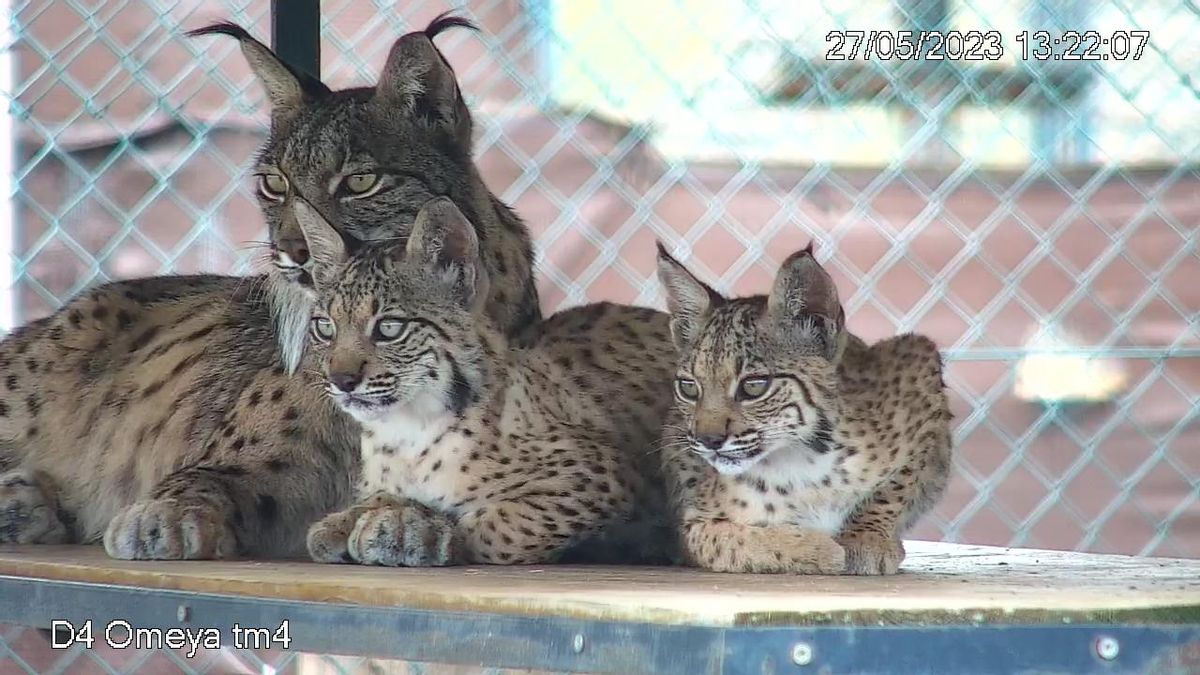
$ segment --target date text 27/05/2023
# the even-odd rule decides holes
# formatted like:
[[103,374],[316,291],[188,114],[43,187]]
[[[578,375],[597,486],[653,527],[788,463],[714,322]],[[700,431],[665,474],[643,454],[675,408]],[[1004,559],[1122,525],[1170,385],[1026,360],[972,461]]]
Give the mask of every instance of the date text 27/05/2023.
[[[826,34],[826,61],[866,60],[997,61],[1004,59],[1008,46],[1001,31],[940,31],[834,30]],[[1020,31],[1014,35],[1015,53],[1021,60],[1052,61],[1120,61],[1141,59],[1150,41],[1150,32],[1143,30],[1117,30],[1105,33],[1097,31],[1066,31],[1058,34],[1043,31]]]

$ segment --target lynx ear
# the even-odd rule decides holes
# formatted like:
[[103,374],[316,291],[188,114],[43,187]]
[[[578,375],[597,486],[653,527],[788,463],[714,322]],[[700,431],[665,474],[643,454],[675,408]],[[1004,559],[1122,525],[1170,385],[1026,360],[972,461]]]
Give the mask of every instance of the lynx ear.
[[668,311],[671,316],[669,324],[672,338],[677,348],[682,349],[693,343],[697,338],[704,319],[713,306],[723,301],[722,297],[708,286],[700,281],[668,253],[660,241],[657,245],[658,255],[658,277],[666,292]]
[[844,314],[833,279],[815,259],[811,242],[806,248],[791,255],[781,266],[768,300],[768,315],[789,339],[815,343],[823,356],[832,360],[837,355],[839,339],[844,327]]
[[319,291],[333,283],[342,267],[348,260],[356,243],[340,233],[313,207],[304,198],[297,198],[292,201],[294,215],[307,243],[313,265],[312,269],[314,284]]
[[488,291],[488,279],[480,259],[478,236],[471,222],[448,197],[439,197],[428,202],[421,208],[416,218],[405,249],[406,260],[421,266],[438,283],[447,287],[463,306],[473,310],[482,310]]
[[469,149],[471,144],[472,122],[470,114],[462,98],[454,71],[433,43],[433,38],[448,28],[459,27],[477,30],[476,26],[465,18],[454,16],[447,12],[434,19],[424,31],[411,32],[400,37],[391,48],[376,88],[375,102],[382,115],[396,109],[418,118],[450,134],[465,148]]
[[256,39],[240,26],[227,22],[221,22],[187,32],[187,36],[192,37],[211,35],[223,35],[231,37],[239,41],[242,52],[255,76],[264,87],[271,103],[273,116],[286,115],[294,111],[307,99],[319,98],[329,94],[330,90],[315,77],[298,72],[280,59],[264,44]]

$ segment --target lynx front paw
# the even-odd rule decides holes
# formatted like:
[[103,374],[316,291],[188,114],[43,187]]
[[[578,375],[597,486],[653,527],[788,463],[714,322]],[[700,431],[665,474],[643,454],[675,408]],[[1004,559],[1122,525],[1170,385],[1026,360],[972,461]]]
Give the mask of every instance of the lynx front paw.
[[186,504],[174,499],[158,499],[138,502],[122,511],[110,522],[104,537],[105,550],[112,557],[122,559],[160,559],[167,560],[224,558],[233,556],[236,552],[235,539],[222,514],[202,505]]
[[[812,531],[784,532],[774,539],[776,548],[773,552],[774,564],[768,562],[762,571],[779,573],[802,574],[839,575],[845,571],[847,563],[847,552],[836,541],[823,533]],[[767,539],[766,545],[771,547],[771,539]]]
[[411,567],[452,565],[461,562],[460,544],[457,538],[455,523],[448,517],[422,505],[410,502],[402,505],[380,507],[363,512],[358,518],[348,538],[347,550],[350,557],[361,564]]
[[60,544],[69,541],[69,531],[59,518],[54,500],[44,492],[30,471],[18,470],[0,474],[0,543],[35,544]]
[[841,543],[846,552],[846,574],[857,575],[890,575],[896,573],[905,556],[903,544],[899,539],[872,532],[846,534],[841,537]]
[[784,574],[811,574],[834,575],[844,573],[847,555],[840,545],[824,532],[805,528],[748,526],[727,521],[698,521],[685,526],[685,545],[693,562],[711,571],[743,573]]
[[307,549],[312,559],[317,562],[326,563],[352,563],[356,561],[348,553],[348,540],[363,509],[356,508],[330,514],[310,527],[307,537]]

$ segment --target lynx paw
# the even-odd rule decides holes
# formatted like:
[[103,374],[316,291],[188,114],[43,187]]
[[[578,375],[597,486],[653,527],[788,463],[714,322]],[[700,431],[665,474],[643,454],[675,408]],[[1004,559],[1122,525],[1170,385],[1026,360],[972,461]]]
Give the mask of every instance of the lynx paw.
[[830,537],[822,533],[811,532],[787,533],[777,539],[778,548],[775,552],[777,567],[765,571],[797,574],[838,575],[844,573],[847,563],[847,553],[839,544]]
[[70,537],[68,529],[58,516],[56,505],[52,498],[47,496],[30,471],[16,470],[0,474],[0,543],[35,544],[56,544],[67,543]]
[[138,502],[122,511],[110,522],[104,537],[105,548],[110,557],[122,559],[160,559],[167,560],[224,558],[233,556],[236,551],[235,539],[222,514],[202,505],[186,504],[174,499],[157,499]]
[[381,507],[365,511],[357,519],[347,541],[347,550],[350,557],[361,564],[408,567],[453,565],[461,561],[455,523],[448,517],[416,503],[407,503],[402,505]]
[[317,562],[326,563],[351,563],[356,561],[348,553],[348,539],[363,509],[356,508],[330,514],[310,527],[307,537],[307,549],[312,559]]
[[721,572],[773,574],[817,574],[834,575],[844,573],[847,555],[840,545],[824,532],[804,528],[749,526],[731,522],[698,521],[685,526],[685,544],[690,558],[701,567]]
[[872,532],[846,534],[841,537],[841,543],[846,553],[846,574],[855,575],[890,575],[896,573],[905,556],[904,544],[898,539]]

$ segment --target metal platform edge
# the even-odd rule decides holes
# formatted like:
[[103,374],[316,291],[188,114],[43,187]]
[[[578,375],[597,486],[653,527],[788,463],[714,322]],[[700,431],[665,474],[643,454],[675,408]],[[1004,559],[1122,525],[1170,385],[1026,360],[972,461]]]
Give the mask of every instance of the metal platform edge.
[[0,576],[0,622],[50,629],[54,620],[70,621],[77,631],[90,620],[95,641],[105,640],[105,626],[120,619],[136,629],[217,628],[224,646],[235,645],[232,627],[277,629],[287,620],[292,651],[350,655],[436,663],[588,673],[672,675],[794,673],[976,673],[983,675],[1017,672],[1167,674],[1200,672],[1200,624],[1146,625],[915,625],[854,627],[838,626],[672,626],[658,624],[438,611],[282,600],[5,576]]

